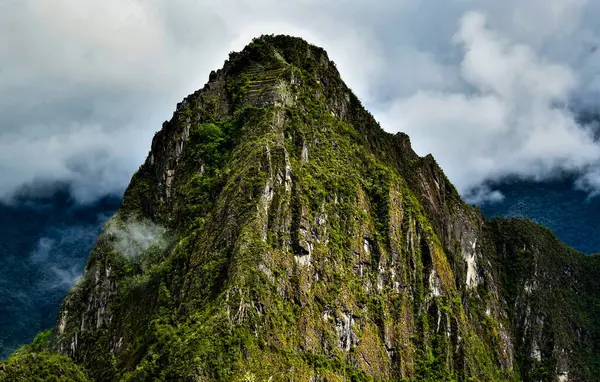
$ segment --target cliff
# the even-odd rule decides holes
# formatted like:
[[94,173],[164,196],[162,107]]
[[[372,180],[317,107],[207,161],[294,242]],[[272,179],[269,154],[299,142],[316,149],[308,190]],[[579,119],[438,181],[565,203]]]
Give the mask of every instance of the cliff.
[[[385,133],[343,81],[324,50],[289,36],[261,36],[239,53],[232,53],[222,69],[210,74],[208,84],[179,103],[173,116],[154,137],[150,153],[130,183],[119,211],[106,225],[89,259],[83,278],[64,301],[52,333],[35,346],[25,347],[0,368],[0,381],[25,363],[51,368],[80,368],[87,378],[102,381],[180,380],[185,381],[440,381],[594,381],[600,373],[598,256],[585,256],[561,244],[549,231],[528,221],[498,219],[490,222],[476,209],[463,202],[432,156],[420,157],[412,150],[407,135]],[[48,357],[59,357],[66,366],[46,365]],[[46,357],[30,358],[32,352]]]

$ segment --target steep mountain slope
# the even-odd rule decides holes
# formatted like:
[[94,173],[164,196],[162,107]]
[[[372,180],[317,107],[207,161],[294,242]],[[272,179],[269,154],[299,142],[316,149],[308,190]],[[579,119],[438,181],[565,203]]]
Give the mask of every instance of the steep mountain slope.
[[84,277],[64,301],[53,332],[24,348],[0,368],[0,377],[32,361],[59,374],[58,367],[30,359],[29,352],[55,352],[69,356],[77,365],[63,359],[65,370],[81,366],[95,380],[283,381],[432,380],[506,381],[511,380],[593,380],[598,371],[597,257],[586,257],[562,245],[547,231],[530,222],[506,220],[487,221],[478,210],[464,203],[431,156],[416,156],[406,135],[385,133],[342,81],[325,51],[289,36],[262,36],[239,53],[232,53],[222,69],[211,73],[207,86],[180,102],[172,119],[155,135],[150,154],[132,180],[118,213],[107,223],[87,263]]

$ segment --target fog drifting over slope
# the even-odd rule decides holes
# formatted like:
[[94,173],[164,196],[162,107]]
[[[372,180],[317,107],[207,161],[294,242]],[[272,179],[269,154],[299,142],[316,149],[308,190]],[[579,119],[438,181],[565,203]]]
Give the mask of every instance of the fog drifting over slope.
[[120,193],[146,156],[153,133],[170,117],[176,103],[205,83],[210,70],[221,67],[229,51],[242,49],[252,38],[263,33],[282,33],[300,36],[326,49],[344,78],[388,132],[407,131],[418,154],[432,153],[462,193],[473,201],[501,197],[483,185],[510,175],[536,179],[551,177],[565,170],[582,173],[576,185],[592,192],[600,190],[600,148],[591,125],[577,124],[574,112],[596,109],[600,87],[598,42],[600,27],[593,17],[600,11],[600,1],[548,0],[542,4],[533,0],[437,2],[424,0],[382,1],[305,1],[279,2],[273,0],[212,2],[200,0],[104,1],[81,0],[31,1],[4,0],[0,5],[0,32],[4,37],[0,45],[0,160],[0,196],[8,200],[20,186],[36,181],[70,181],[75,196],[84,203],[110,192]]

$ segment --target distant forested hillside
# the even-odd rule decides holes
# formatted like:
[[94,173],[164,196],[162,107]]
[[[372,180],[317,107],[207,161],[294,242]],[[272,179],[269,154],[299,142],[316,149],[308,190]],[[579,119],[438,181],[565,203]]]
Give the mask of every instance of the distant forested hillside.
[[573,179],[567,178],[561,180],[539,183],[518,181],[501,184],[496,187],[505,195],[504,202],[482,205],[481,209],[490,218],[494,216],[519,217],[529,218],[549,228],[565,243],[580,251],[588,254],[600,252],[600,196],[592,197],[587,193],[573,188]]
[[9,205],[0,203],[0,357],[5,358],[19,344],[30,342],[39,331],[52,326],[59,308],[59,304],[82,271],[87,257],[95,241],[104,222],[114,213],[120,202],[119,198],[107,197],[92,205],[80,206],[75,203],[65,189],[48,196],[40,197],[20,197]]

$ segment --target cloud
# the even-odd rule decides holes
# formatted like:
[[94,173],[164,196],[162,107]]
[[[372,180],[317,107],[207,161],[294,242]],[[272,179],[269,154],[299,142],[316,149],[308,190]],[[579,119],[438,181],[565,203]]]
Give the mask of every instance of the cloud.
[[570,94],[577,86],[575,73],[566,65],[551,62],[541,57],[528,45],[513,42],[501,34],[489,29],[485,14],[470,11],[461,20],[459,29],[452,40],[463,49],[460,77],[470,89],[469,93],[420,91],[414,95],[394,101],[384,116],[385,124],[406,132],[410,135],[417,151],[432,152],[461,192],[473,202],[481,202],[487,199],[485,192],[491,192],[490,197],[497,200],[498,194],[482,184],[508,177],[517,177],[539,180],[554,176],[558,173],[584,171],[584,177],[593,175],[587,171],[600,161],[600,146],[596,141],[591,127],[577,123],[572,111],[566,107]]
[[140,254],[153,246],[160,250],[165,249],[168,244],[166,236],[167,230],[163,227],[148,220],[143,220],[129,219],[124,221],[115,216],[105,227],[106,234],[113,238],[113,247],[119,253],[133,259],[138,258]]
[[[200,73],[205,77],[227,51],[226,33],[219,29],[218,20],[200,12],[163,12],[151,2],[132,1],[124,3],[112,0],[107,2],[62,0],[51,3],[35,1],[4,3],[5,12],[0,11],[0,33],[5,37],[0,45],[0,115],[0,171],[3,181],[0,187],[0,197],[7,200],[22,184],[58,181],[71,183],[76,197],[84,203],[111,192],[122,192],[133,172],[142,162],[149,149],[152,136],[164,119],[168,119],[178,101],[199,86],[204,81],[194,77]],[[202,33],[211,30],[216,34],[210,39],[204,38]],[[205,25],[201,31],[194,25]]]
[[[13,1],[0,4],[0,34],[5,37],[0,45],[0,177],[0,199],[8,200],[23,184],[39,184],[57,181],[69,183],[78,201],[89,202],[106,193],[121,193],[149,150],[152,136],[184,96],[203,86],[211,69],[220,68],[229,51],[242,49],[252,38],[263,33],[295,34],[327,49],[348,84],[383,123],[384,128],[391,131],[406,130],[421,153],[432,152],[463,192],[484,180],[510,175],[544,177],[563,169],[581,170],[595,160],[596,150],[585,127],[575,125],[569,109],[592,109],[598,107],[600,53],[596,47],[600,29],[594,17],[600,10],[600,4],[583,0],[548,0],[541,8],[536,0],[434,2],[428,0],[372,1],[262,0],[247,2],[237,0],[123,1],[60,0],[49,3],[43,0]],[[463,151],[465,142],[477,148]],[[548,134],[558,134],[558,139],[550,139]],[[435,106],[436,113],[426,112]]]
[[68,290],[74,285],[75,285],[82,276],[83,275],[81,271],[78,266],[73,266],[67,269],[63,269],[55,266],[50,266],[49,269],[55,276],[55,282],[45,287],[52,289],[61,289]]
[[499,203],[504,201],[505,197],[500,191],[494,190],[487,185],[483,184],[472,188],[463,194],[463,198],[473,204],[477,205]]

